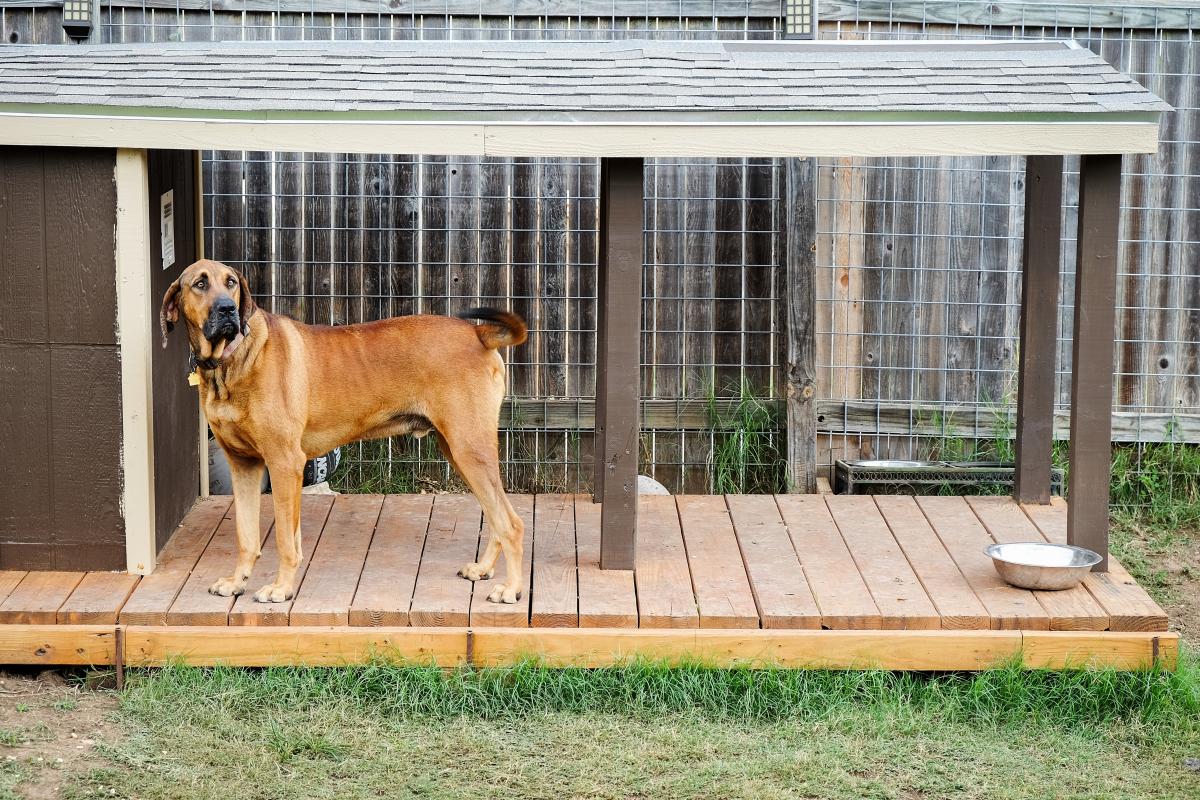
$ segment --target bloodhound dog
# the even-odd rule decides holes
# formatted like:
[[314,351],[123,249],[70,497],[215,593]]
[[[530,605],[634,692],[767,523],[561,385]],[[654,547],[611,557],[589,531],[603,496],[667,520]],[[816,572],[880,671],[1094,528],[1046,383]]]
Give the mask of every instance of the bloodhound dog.
[[523,523],[506,497],[499,470],[497,426],[505,387],[504,364],[496,348],[519,345],[527,339],[527,324],[514,313],[480,308],[452,317],[415,315],[344,326],[310,326],[257,308],[245,279],[237,270],[208,259],[189,265],[166,292],[159,315],[163,340],[182,319],[196,366],[201,403],[217,442],[228,456],[233,484],[238,550],[234,572],[213,584],[208,591],[225,597],[243,593],[260,552],[259,501],[263,468],[270,470],[279,561],[278,576],[253,594],[257,602],[282,602],[293,597],[302,554],[300,520],[302,475],[306,460],[355,440],[433,433],[444,454],[480,502],[491,536],[479,561],[465,564],[458,574],[471,581],[490,578],[501,550],[505,556],[506,575],[487,600],[514,604],[524,592],[522,573]]

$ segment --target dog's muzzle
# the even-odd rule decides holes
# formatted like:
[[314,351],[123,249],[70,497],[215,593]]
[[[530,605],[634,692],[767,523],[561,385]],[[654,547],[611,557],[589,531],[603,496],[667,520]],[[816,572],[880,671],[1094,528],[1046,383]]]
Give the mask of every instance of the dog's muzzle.
[[221,297],[214,302],[202,330],[204,337],[211,343],[215,343],[221,340],[231,340],[242,331],[241,323],[236,303],[230,297]]

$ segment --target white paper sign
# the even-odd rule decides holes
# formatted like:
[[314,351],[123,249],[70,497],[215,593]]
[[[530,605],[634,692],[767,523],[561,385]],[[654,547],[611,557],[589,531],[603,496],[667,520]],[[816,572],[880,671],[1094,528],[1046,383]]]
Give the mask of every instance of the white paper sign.
[[173,190],[169,190],[161,195],[160,202],[161,255],[163,270],[171,267],[175,262],[174,229],[174,213]]

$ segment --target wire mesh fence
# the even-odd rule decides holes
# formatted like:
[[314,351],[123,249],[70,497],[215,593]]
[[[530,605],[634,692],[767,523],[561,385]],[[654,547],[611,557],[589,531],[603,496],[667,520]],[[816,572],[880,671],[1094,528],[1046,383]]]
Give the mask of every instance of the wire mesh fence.
[[[592,161],[248,153],[205,153],[207,253],[245,268],[267,307],[314,322],[342,323],[412,312],[444,313],[478,303],[509,304],[532,320],[532,341],[509,354],[512,401],[502,422],[501,445],[509,480],[516,488],[581,488],[590,480],[591,396],[594,379],[596,164]],[[817,306],[820,464],[839,458],[960,458],[1011,454],[1024,186],[1020,158],[823,160],[818,167]],[[1116,495],[1122,503],[1145,503],[1150,487],[1169,497],[1193,497],[1200,478],[1183,442],[1200,442],[1200,202],[1194,158],[1199,144],[1196,14],[1180,7],[1069,3],[828,0],[819,4],[820,39],[1076,39],[1137,79],[1177,108],[1165,116],[1159,153],[1127,159],[1124,185],[1114,428],[1122,481],[1140,491]],[[778,400],[783,358],[781,164],[770,160],[648,162],[643,347],[644,465],[674,491],[771,487],[783,438]],[[239,11],[200,0],[129,2],[102,9],[103,41],[195,41],[221,39],[656,38],[778,39],[786,35],[780,3],[755,0],[562,2],[417,0],[399,14],[352,0],[251,0]],[[356,447],[341,480],[346,487],[434,485],[451,479],[444,463],[420,443],[399,440]],[[1075,165],[1069,159],[1058,364],[1059,424],[1065,434],[1073,299]],[[60,41],[59,10],[0,8],[6,41]]]

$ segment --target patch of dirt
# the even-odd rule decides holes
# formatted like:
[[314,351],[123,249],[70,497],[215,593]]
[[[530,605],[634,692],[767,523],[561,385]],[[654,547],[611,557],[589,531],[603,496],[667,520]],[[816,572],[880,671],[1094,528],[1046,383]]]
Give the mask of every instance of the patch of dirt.
[[1144,536],[1138,531],[1133,532],[1126,547],[1140,565],[1140,582],[1169,615],[1170,629],[1180,632],[1189,642],[1200,642],[1200,530],[1184,530],[1171,537],[1165,545],[1151,536]]
[[70,777],[104,765],[96,750],[101,743],[113,744],[120,736],[120,729],[111,719],[118,702],[116,695],[110,691],[89,689],[65,678],[63,673],[48,670],[43,672],[0,672],[0,797],[13,795],[30,800],[49,800],[61,797],[63,788]]

